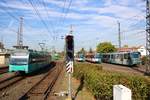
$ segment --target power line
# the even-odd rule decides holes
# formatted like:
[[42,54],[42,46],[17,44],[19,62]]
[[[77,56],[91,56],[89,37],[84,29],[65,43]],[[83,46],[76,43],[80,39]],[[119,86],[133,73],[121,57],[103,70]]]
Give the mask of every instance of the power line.
[[[137,22],[136,23],[129,26],[129,27],[133,27],[134,25],[134,27],[139,24],[140,21],[143,21],[141,20]],[[130,29],[121,31],[121,33],[124,32],[129,32],[134,30],[132,29],[128,30]]]
[[132,35],[133,36],[135,37],[137,34],[141,33],[145,33],[145,30],[142,30],[133,34],[129,34],[126,36],[125,37],[123,40],[125,40],[125,38],[128,39],[131,37],[133,39]]
[[[45,0],[43,0],[42,3],[46,12],[47,18],[51,17],[49,16],[49,12],[46,6]],[[54,34],[55,36],[56,34],[55,28],[52,22],[48,21],[48,23],[52,28],[52,30]]]
[[64,4],[62,10],[62,15],[61,13],[59,20],[58,18],[58,22],[56,22],[56,26],[59,26],[63,23],[61,23],[63,19],[64,16],[63,16],[65,12],[66,5],[66,1],[68,0],[64,0]]
[[52,33],[50,32],[48,26],[47,25],[41,16],[37,8],[33,5],[33,1],[32,0],[28,0],[31,5],[33,8],[36,14],[39,18],[41,22],[45,27],[45,29],[49,32],[52,37],[53,37]]
[[64,0],[64,4],[62,9],[62,13],[59,20],[60,24],[61,22],[61,17],[63,21],[63,17],[65,16],[63,16],[65,12],[66,4],[66,0]]
[[66,18],[68,13],[69,13],[72,2],[72,0],[70,0],[69,3],[68,7],[65,13],[63,20],[62,19],[62,24],[64,24]]
[[[11,17],[19,22],[19,19],[15,16],[9,12],[7,11],[9,10],[6,10],[9,9],[8,5],[7,7],[3,6],[4,5],[0,5],[0,9],[1,9],[5,12]],[[6,5],[6,1],[2,0],[0,1],[4,2],[2,3]],[[4,9],[6,8],[7,8],[7,9]]]

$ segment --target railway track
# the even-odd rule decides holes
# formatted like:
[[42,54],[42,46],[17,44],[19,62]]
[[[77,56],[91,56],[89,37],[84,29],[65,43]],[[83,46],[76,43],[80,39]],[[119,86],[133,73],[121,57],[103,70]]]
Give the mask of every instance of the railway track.
[[4,68],[0,68],[0,74],[3,74],[8,72],[8,67],[2,67]]
[[61,68],[59,64],[57,63],[55,67],[54,67],[41,79],[28,91],[22,96],[21,96],[19,100],[32,99],[32,100],[35,99],[42,100],[46,100],[50,93],[54,85],[58,78],[61,71]]
[[24,79],[24,77],[19,75],[20,74],[15,73],[17,74],[13,75],[10,77],[6,79],[0,81],[0,91],[1,91],[6,88],[7,88],[12,85],[18,82],[23,79]]

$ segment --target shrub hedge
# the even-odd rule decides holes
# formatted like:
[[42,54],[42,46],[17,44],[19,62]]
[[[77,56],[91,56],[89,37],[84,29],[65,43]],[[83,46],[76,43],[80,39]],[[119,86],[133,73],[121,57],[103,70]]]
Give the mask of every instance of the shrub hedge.
[[75,65],[74,72],[74,76],[78,79],[80,79],[84,77],[84,84],[92,93],[97,100],[112,100],[113,98],[113,85],[120,84],[121,84],[131,89],[132,93],[132,99],[135,100],[150,100],[150,80],[147,78],[143,76],[131,75],[129,75],[125,73],[121,73],[108,71],[102,70],[102,66],[101,66],[97,64],[78,63],[77,63]]

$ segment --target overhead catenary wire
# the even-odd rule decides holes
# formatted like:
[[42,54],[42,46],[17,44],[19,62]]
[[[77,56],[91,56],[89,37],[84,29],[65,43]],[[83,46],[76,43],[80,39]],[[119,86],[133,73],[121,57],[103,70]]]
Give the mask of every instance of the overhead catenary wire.
[[44,26],[45,28],[49,33],[53,38],[53,35],[51,31],[49,31],[49,29],[47,25],[41,16],[38,10],[34,5],[32,0],[28,0],[30,4],[33,8],[36,14],[39,18],[41,22]]
[[72,0],[70,0],[69,3],[68,7],[62,20],[62,24],[64,25],[66,18],[70,10],[72,4]]
[[56,21],[56,26],[60,26],[62,22],[62,20],[64,16],[66,5],[67,0],[62,1],[64,2],[62,10],[62,14],[60,14],[60,16],[57,22]]
[[[44,8],[46,12],[47,18],[51,18],[50,17],[49,15],[50,15],[46,4],[45,1],[46,0],[42,0],[42,3]],[[48,20],[48,24],[51,26],[53,34],[56,36],[57,36],[56,31],[54,25],[51,21],[47,19]],[[56,40],[55,37],[54,39]]]
[[[19,19],[14,15],[7,10],[9,9],[11,9],[7,6],[0,5],[0,9],[1,9],[5,12],[11,17],[19,22]],[[3,3],[4,4],[6,5],[6,1],[5,0],[1,0]]]
[[[0,9],[4,11],[6,14],[7,12],[7,16],[8,15],[15,20],[19,22],[21,21],[17,18],[21,17],[19,15],[15,16],[17,14],[13,15],[15,14],[11,14],[13,13],[9,11],[13,11],[11,7],[10,9],[9,5],[8,7],[5,0],[0,0],[4,3],[2,4],[5,4],[5,7],[4,5],[0,5]],[[33,27],[31,26],[30,26],[29,22],[28,24],[25,22],[23,23],[27,26]]]

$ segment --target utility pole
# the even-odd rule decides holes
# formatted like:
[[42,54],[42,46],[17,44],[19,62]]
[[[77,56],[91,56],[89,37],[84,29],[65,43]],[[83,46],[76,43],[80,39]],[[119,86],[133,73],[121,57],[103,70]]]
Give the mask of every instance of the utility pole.
[[150,5],[149,0],[147,0],[146,3],[146,47],[147,57],[146,70],[146,74],[150,74]]
[[70,33],[68,34],[73,34],[73,25],[71,25],[70,28]]
[[1,42],[3,45],[3,36],[1,36]]
[[20,49],[28,49],[28,46],[24,46],[23,43],[23,17],[20,17],[20,24],[18,28],[17,37],[17,45],[12,47],[15,47],[13,48]]
[[43,43],[39,43],[39,47],[40,46],[42,51],[44,51],[45,45],[45,43],[41,42]]
[[18,29],[17,38],[17,46],[20,48],[24,47],[23,46],[23,17],[20,17],[20,25]]
[[118,25],[118,38],[119,48],[121,48],[121,38],[120,27],[120,23],[121,22],[117,21]]

